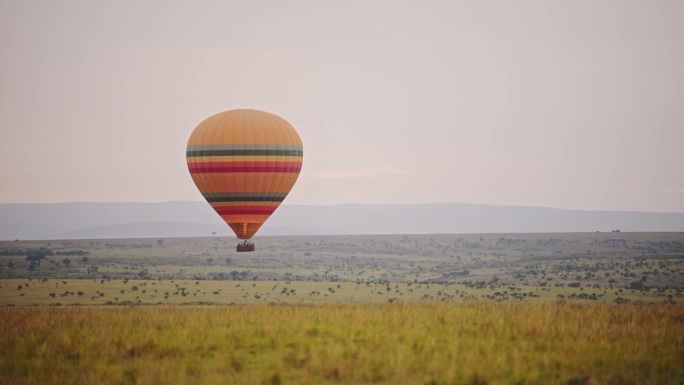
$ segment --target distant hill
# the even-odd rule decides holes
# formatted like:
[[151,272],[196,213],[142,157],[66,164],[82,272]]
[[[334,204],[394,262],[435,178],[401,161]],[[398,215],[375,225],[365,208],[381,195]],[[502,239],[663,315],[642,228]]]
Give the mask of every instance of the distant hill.
[[[259,236],[276,235],[376,234],[484,233],[547,232],[588,232],[617,230],[635,232],[655,232],[684,231],[684,213],[668,213],[564,210],[551,208],[444,203],[413,205],[371,205],[351,204],[327,206],[284,205],[279,208],[259,232]],[[166,202],[162,203],[73,203],[51,204],[0,204],[0,240],[27,239],[79,239],[213,236],[233,236],[229,229],[206,202]]]

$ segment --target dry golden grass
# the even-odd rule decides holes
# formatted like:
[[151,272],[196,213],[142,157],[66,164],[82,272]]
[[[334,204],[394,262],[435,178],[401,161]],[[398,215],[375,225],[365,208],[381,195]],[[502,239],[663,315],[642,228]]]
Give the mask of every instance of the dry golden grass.
[[0,341],[0,384],[226,384],[292,383],[473,384],[683,384],[684,377],[684,307],[640,306],[525,304],[477,304],[421,305],[222,306],[10,307],[0,308],[0,327],[5,335]]

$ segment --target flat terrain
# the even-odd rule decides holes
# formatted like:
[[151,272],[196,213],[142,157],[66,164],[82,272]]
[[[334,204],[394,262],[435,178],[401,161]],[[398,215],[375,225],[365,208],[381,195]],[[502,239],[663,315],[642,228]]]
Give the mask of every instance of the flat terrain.
[[568,234],[523,234],[267,237],[256,240],[257,252],[235,253],[235,240],[223,238],[192,238],[0,242],[0,305],[91,304],[132,304],[210,303],[223,304],[440,302],[484,301],[499,302],[569,301],[583,303],[611,303],[678,304],[684,301],[684,233],[572,233]]
[[592,233],[588,234],[525,234],[269,237],[258,239],[256,253],[235,253],[235,241],[223,238],[182,238],[110,240],[20,241],[0,243],[0,328],[5,334],[0,341],[0,384],[160,384],[277,384],[362,383],[395,384],[683,384],[684,376],[684,233]]
[[210,306],[20,307],[0,308],[0,326],[5,333],[0,342],[0,384],[284,384],[365,383],[390,384],[681,384],[684,379],[684,308],[676,306],[517,304],[478,303],[474,304],[414,304],[287,306]]

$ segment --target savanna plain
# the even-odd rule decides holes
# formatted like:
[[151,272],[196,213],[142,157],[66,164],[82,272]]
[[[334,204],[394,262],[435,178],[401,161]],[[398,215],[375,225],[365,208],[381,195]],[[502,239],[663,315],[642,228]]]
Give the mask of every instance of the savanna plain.
[[196,238],[17,241],[0,242],[0,384],[223,384],[227,383],[268,384],[370,383],[404,384],[684,384],[684,233],[612,233],[325,236],[256,238],[257,252],[236,254],[234,239],[214,237]]

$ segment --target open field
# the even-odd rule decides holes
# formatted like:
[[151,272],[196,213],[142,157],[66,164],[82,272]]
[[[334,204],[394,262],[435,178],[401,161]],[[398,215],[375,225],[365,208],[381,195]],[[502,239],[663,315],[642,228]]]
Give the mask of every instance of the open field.
[[255,253],[235,253],[235,241],[222,238],[182,238],[109,240],[21,241],[0,243],[0,329],[6,333],[0,341],[0,384],[89,383],[116,384],[218,384],[229,383],[272,384],[305,383],[453,384],[684,384],[684,233],[593,233],[589,234],[526,234],[270,237],[258,239]]
[[456,305],[417,305],[251,306],[11,307],[0,308],[0,325],[6,333],[0,341],[0,384],[224,384],[228,383],[265,384],[373,383],[382,384],[682,384],[684,374],[684,308],[676,306],[517,304],[472,303]]
[[0,305],[65,304],[131,304],[209,303],[224,304],[321,303],[446,302],[481,301],[506,302],[563,301],[597,303],[681,304],[684,296],[684,233],[589,233],[585,234],[520,234],[268,237],[257,239],[257,251],[253,253],[235,253],[235,240],[223,238],[187,238],[0,242]]

